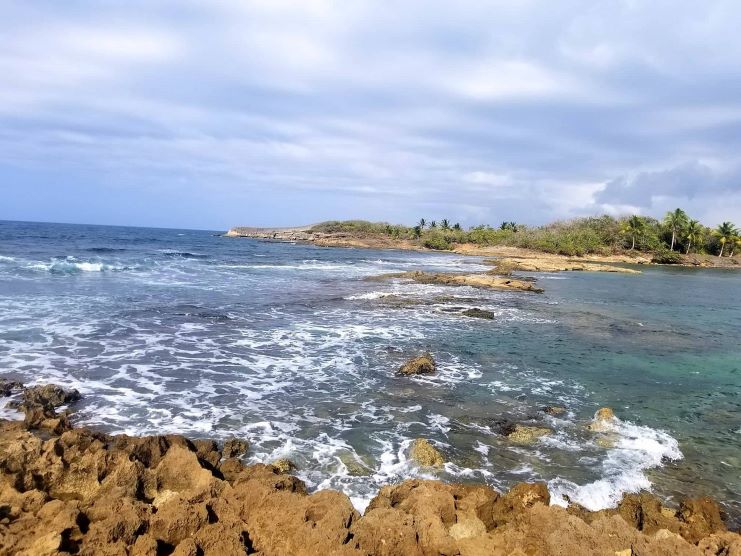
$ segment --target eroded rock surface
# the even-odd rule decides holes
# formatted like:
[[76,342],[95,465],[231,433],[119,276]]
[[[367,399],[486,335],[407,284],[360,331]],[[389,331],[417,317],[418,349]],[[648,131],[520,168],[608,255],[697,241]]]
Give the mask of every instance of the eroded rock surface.
[[[37,555],[67,554],[94,555],[192,555],[219,556],[245,554],[267,556],[332,554],[337,555],[580,555],[629,553],[645,555],[735,555],[741,553],[741,536],[725,531],[718,505],[708,498],[683,501],[678,508],[667,508],[655,497],[646,493],[626,496],[617,509],[589,512],[575,505],[567,509],[549,505],[549,494],[545,484],[519,484],[503,495],[484,485],[446,484],[438,481],[412,480],[382,488],[361,517],[344,494],[330,490],[308,494],[303,482],[272,465],[244,465],[235,457],[225,457],[213,441],[191,441],[179,435],[141,437],[115,436],[70,427],[60,432],[30,430],[26,423],[0,420],[0,554]],[[52,409],[47,418],[56,419]]]

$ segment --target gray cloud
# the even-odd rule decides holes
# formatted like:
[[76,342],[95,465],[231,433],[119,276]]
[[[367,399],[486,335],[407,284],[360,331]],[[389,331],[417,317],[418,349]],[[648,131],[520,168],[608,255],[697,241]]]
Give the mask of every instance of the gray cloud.
[[[206,215],[197,225],[221,228],[235,223],[276,224],[350,216],[413,222],[422,214],[472,224],[503,219],[535,222],[603,211],[657,213],[679,202],[707,220],[741,219],[738,184],[741,164],[741,43],[735,24],[741,16],[741,5],[734,1],[638,3],[616,0],[595,4],[586,0],[506,2],[356,2],[270,0],[177,3],[157,2],[6,3],[0,10],[0,71],[7,81],[0,90],[0,187],[11,202],[0,208],[0,218],[75,219],[97,214],[101,221],[162,224],[162,208],[150,206],[178,190],[178,206],[168,212],[168,224],[193,226],[193,214]],[[93,208],[76,216],[71,201],[57,217],[51,205],[41,215],[39,202],[62,188],[69,199],[82,198]],[[110,197],[137,208],[128,213],[110,203]]]

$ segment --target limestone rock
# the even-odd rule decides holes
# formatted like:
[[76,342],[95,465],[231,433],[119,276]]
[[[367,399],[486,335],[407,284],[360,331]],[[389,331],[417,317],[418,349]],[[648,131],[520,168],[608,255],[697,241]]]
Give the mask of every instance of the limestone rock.
[[433,374],[436,370],[436,364],[430,353],[426,353],[422,355],[409,360],[399,368],[398,373],[405,376],[423,374]]
[[558,416],[562,415],[566,413],[566,408],[559,406],[546,406],[541,409],[545,413],[552,416]]
[[425,439],[420,438],[415,440],[412,444],[410,451],[410,458],[419,465],[425,467],[442,467],[444,464],[444,459],[441,453],[435,448]]

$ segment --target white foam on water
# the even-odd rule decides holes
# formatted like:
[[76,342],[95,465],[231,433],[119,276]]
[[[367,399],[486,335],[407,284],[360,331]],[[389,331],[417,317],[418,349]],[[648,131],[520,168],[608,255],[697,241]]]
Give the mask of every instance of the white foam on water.
[[601,464],[601,479],[582,485],[558,477],[548,482],[552,504],[568,506],[567,498],[593,511],[616,506],[624,494],[637,492],[651,489],[651,483],[645,474],[645,470],[662,466],[665,459],[677,460],[683,457],[676,439],[662,431],[614,419],[609,432],[616,435],[614,448],[609,448]]
[[373,300],[395,295],[391,292],[373,291],[362,294],[350,295],[343,298],[346,300]]

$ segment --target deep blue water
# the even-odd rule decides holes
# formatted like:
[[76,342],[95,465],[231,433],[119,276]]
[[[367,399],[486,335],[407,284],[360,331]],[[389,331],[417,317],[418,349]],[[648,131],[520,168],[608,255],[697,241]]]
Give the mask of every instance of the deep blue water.
[[[410,476],[429,475],[406,460],[411,440],[422,435],[434,442],[449,460],[439,478],[462,481],[484,481],[500,489],[525,479],[547,480],[556,501],[565,495],[594,509],[614,504],[624,492],[648,487],[670,500],[683,495],[711,494],[722,501],[734,521],[741,515],[741,273],[717,270],[644,268],[642,274],[572,273],[537,275],[545,294],[502,292],[364,280],[369,276],[401,270],[486,270],[479,259],[454,255],[328,248],[219,237],[217,232],[0,222],[0,373],[33,383],[54,382],[78,388],[84,395],[74,420],[107,432],[146,433],[178,432],[195,437],[225,438],[234,434],[251,440],[250,460],[268,462],[281,457],[291,457],[310,486],[342,488],[361,508],[381,484]],[[555,428],[556,433],[529,446],[516,446],[496,434],[492,423],[504,417]],[[394,372],[405,359],[428,349],[440,364],[437,376],[400,379]],[[584,429],[596,408],[611,405],[622,420],[608,439]],[[473,306],[494,311],[495,320],[470,319],[460,312]],[[565,418],[548,417],[538,410],[547,403],[568,407]]]

